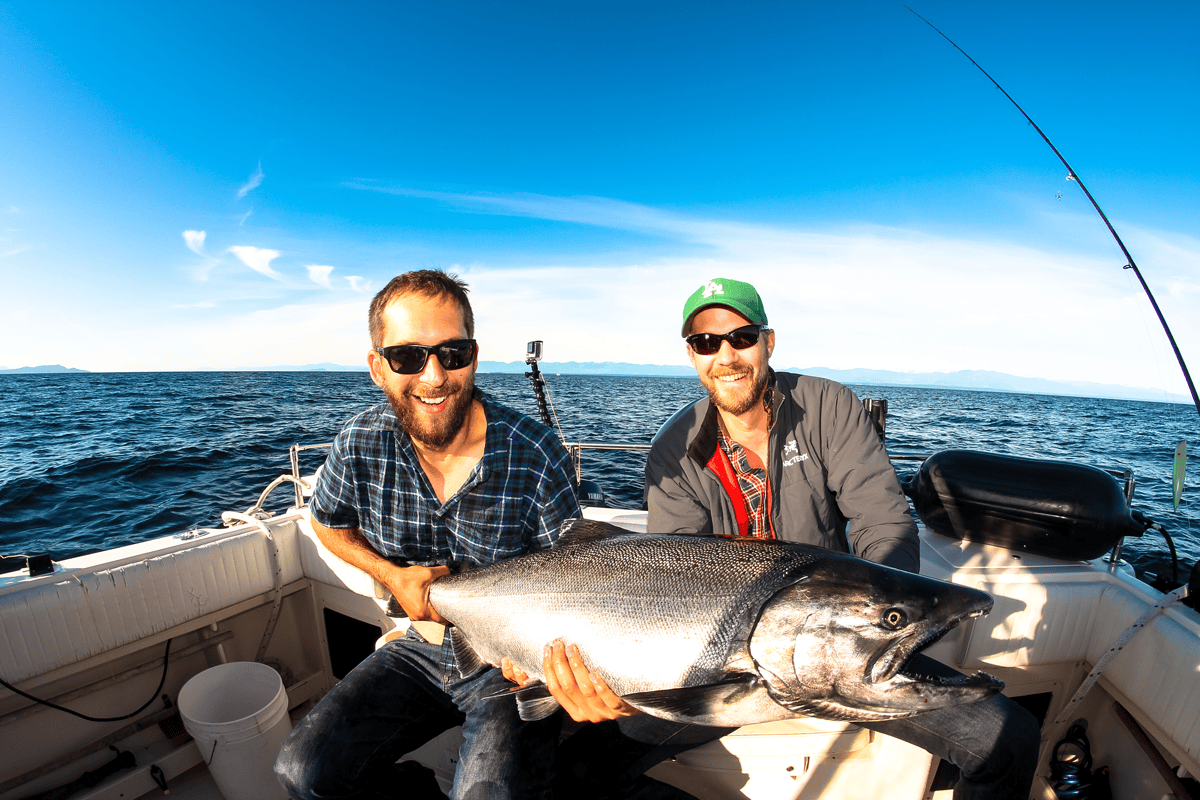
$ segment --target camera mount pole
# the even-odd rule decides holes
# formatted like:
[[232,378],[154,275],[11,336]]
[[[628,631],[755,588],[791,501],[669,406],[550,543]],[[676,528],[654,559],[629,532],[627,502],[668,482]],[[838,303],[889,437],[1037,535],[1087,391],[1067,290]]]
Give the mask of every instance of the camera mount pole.
[[532,369],[524,375],[531,380],[541,419],[546,426],[558,430],[560,437],[565,442],[561,428],[557,421],[557,415],[553,411],[552,402],[548,402],[548,394],[544,378],[538,367],[538,362],[542,357],[542,340],[535,340],[527,343],[527,356],[524,362]]
[[540,416],[543,423],[549,427],[554,427],[554,423],[549,412],[546,395],[544,378],[538,367],[537,360],[531,356],[526,359],[526,363],[532,369],[524,374],[531,380]]

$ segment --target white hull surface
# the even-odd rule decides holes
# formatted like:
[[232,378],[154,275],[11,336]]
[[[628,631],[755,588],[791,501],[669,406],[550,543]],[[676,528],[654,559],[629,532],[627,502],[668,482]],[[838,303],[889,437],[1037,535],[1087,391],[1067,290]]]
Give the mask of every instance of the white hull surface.
[[[195,743],[175,725],[173,702],[187,679],[220,662],[261,660],[276,667],[284,679],[291,716],[296,720],[396,623],[385,615],[386,592],[367,575],[335,558],[317,542],[301,509],[190,539],[171,537],[64,561],[53,574],[30,578],[22,572],[0,577],[0,678],[29,694],[98,718],[129,714],[152,697],[157,698],[135,718],[108,722],[85,721],[0,688],[0,800],[17,800],[66,784],[114,759],[109,744],[134,754],[137,764],[71,796],[112,800],[161,796],[157,773],[177,797],[219,798]],[[985,590],[997,600],[991,614],[953,632],[929,652],[963,671],[984,670],[1004,679],[1007,693],[1044,713],[1043,754],[1033,797],[1054,798],[1048,783],[1050,750],[1072,720],[1086,718],[1095,766],[1109,765],[1116,800],[1172,797],[1165,771],[1200,774],[1200,615],[1176,602],[1156,614],[1116,653],[1078,706],[1067,707],[1079,687],[1127,629],[1165,597],[1124,571],[1110,572],[1103,560],[1066,562],[950,539],[922,530],[922,563],[925,574]],[[938,764],[922,750],[845,723],[803,720],[748,727],[659,766],[651,774],[704,798],[917,800],[951,795],[930,790]],[[447,788],[458,753],[453,731],[417,752]],[[588,516],[643,530],[645,512],[588,508]],[[1117,714],[1126,709],[1164,761],[1157,766]],[[164,686],[156,692],[168,639],[171,651]]]

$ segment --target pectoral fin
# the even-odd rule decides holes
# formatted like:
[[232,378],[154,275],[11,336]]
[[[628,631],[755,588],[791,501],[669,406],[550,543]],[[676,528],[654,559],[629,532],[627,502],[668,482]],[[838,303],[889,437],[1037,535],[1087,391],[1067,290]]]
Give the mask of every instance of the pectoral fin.
[[765,690],[758,676],[742,673],[717,683],[704,685],[634,693],[621,697],[629,704],[649,714],[679,721],[721,725],[724,718],[728,718],[735,707],[748,701],[755,701],[760,693],[765,694]]

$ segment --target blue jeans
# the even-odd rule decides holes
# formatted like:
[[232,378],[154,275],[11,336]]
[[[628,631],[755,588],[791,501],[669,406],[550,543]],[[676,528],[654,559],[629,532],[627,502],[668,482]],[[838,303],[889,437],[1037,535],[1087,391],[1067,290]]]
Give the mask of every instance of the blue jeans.
[[[913,744],[956,765],[962,774],[954,790],[955,800],[1028,800],[1036,768],[1040,737],[1038,722],[1029,712],[1002,694],[983,702],[940,709],[909,718],[857,724]],[[641,714],[612,723],[586,726],[565,742],[556,760],[555,797],[559,800],[669,800],[684,800],[692,795],[644,777],[643,772],[672,756],[724,735],[734,729],[679,724]],[[912,662],[921,672],[949,677],[960,673],[919,653]]]
[[520,721],[514,701],[484,699],[512,687],[494,667],[463,680],[459,675],[448,636],[441,645],[431,645],[410,628],[405,637],[387,643],[352,670],[300,722],[285,743],[274,768],[290,797],[300,800],[357,800],[411,797],[393,767],[397,759],[454,726],[462,725],[464,738],[452,791],[453,800],[496,800],[550,797],[550,772],[561,721],[559,715],[534,723]]

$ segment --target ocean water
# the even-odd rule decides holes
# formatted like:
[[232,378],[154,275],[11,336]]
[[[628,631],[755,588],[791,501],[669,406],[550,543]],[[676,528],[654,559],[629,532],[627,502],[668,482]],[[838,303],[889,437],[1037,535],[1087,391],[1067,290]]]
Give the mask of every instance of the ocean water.
[[[245,511],[272,479],[289,470],[288,446],[329,442],[349,416],[383,398],[365,372],[116,373],[0,375],[0,554],[48,552],[59,559],[220,523],[221,510]],[[943,449],[967,449],[1133,470],[1137,479],[1134,506],[1166,526],[1175,539],[1181,562],[1189,566],[1200,558],[1200,522],[1195,518],[1200,485],[1200,418],[1193,407],[1173,404],[1020,394],[855,385],[858,395],[888,400],[887,444],[893,456],[925,456]],[[647,443],[672,412],[703,394],[697,379],[547,375],[551,400],[568,442]],[[602,484],[611,505],[640,508],[645,453],[584,451],[583,475]],[[480,374],[476,383],[500,402],[537,418],[530,382],[520,375]],[[1167,557],[1163,537],[1149,532],[1144,538],[1127,540],[1124,556],[1141,569]],[[1183,439],[1193,454],[1183,501],[1176,512],[1170,500],[1174,445]],[[293,494],[285,486],[272,494],[266,508],[283,511]],[[305,473],[320,465],[324,450],[301,454]],[[897,460],[901,477],[915,470],[920,462]]]

